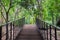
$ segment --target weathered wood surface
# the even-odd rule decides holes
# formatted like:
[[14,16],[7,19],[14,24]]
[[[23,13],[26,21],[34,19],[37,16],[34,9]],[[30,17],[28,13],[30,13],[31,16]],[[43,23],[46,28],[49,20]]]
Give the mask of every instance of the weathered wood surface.
[[24,25],[22,32],[21,32],[15,40],[43,40],[41,36],[40,35],[37,30],[37,26],[36,25],[32,25],[28,24],[29,25]]

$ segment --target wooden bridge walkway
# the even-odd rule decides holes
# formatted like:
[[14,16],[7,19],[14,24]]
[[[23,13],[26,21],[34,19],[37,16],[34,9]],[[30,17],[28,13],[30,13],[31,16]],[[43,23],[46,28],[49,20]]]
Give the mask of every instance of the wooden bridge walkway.
[[[36,19],[36,24],[25,24],[24,20],[25,18],[19,19],[19,20],[15,20],[15,21],[9,22],[6,24],[0,26],[0,40],[60,40],[60,39],[59,39],[60,37],[58,35],[59,35],[57,31],[60,30],[59,27],[56,26],[55,25],[50,24],[40,20],[40,19]],[[15,25],[15,23],[13,23],[17,21],[21,23],[17,25]],[[4,34],[2,34],[3,33],[3,29],[5,33]],[[52,28],[52,27],[54,27]],[[4,29],[5,29],[5,30]]]
[[43,40],[43,39],[39,33],[37,29],[38,29],[36,25],[27,24],[25,25],[24,25],[22,30],[18,35],[15,40]]

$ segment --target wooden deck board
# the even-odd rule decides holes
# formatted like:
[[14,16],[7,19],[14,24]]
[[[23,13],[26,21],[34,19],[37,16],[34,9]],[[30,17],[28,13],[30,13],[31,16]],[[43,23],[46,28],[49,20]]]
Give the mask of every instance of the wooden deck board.
[[37,26],[36,25],[32,25],[30,24],[28,25],[24,25],[22,32],[21,32],[15,40],[43,40],[40,36],[37,30]]

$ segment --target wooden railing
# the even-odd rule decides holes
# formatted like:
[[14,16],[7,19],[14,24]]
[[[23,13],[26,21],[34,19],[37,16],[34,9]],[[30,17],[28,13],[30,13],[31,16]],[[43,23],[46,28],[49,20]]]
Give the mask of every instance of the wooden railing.
[[52,24],[50,24],[40,19],[36,18],[36,25],[37,25],[39,30],[38,30],[41,34],[44,39],[45,40],[60,40],[60,39],[58,39],[57,31],[59,31],[60,33],[60,27],[56,26]]
[[[24,17],[20,19],[16,19],[7,23],[0,25],[0,40],[14,40],[16,37],[15,38],[16,32],[13,32],[17,30],[15,29],[17,28],[21,29],[23,27],[25,19],[25,17]],[[9,30],[6,30],[7,29]],[[20,31],[20,30],[19,29],[19,31]]]

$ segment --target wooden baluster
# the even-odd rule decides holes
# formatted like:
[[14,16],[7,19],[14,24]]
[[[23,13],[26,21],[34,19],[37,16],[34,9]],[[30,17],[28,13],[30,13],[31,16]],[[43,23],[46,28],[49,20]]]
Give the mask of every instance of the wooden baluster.
[[51,24],[50,27],[50,40],[52,40],[51,31]]
[[10,23],[10,40],[12,40],[12,23]]
[[9,36],[8,31],[8,24],[6,24],[6,40],[8,40]]
[[0,40],[2,40],[2,26],[0,26]]
[[47,25],[49,24],[45,25],[47,26],[47,39],[48,40],[48,26]]
[[55,27],[55,40],[57,40],[57,29]]

